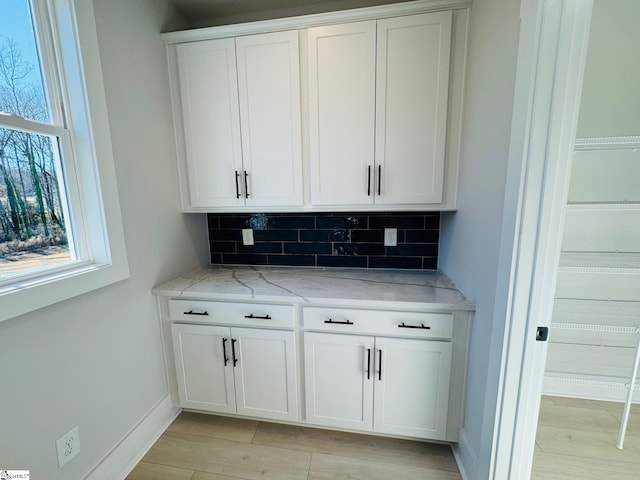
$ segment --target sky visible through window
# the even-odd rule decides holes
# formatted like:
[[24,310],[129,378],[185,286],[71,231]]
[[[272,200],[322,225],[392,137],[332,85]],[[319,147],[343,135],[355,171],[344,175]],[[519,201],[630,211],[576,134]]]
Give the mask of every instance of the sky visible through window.
[[34,39],[35,35],[31,20],[29,2],[25,0],[0,0],[0,45],[5,44],[10,38],[14,41],[22,54],[23,59],[34,67],[28,78],[29,82],[36,84],[42,90],[42,82],[39,69],[37,52]]
[[[60,190],[61,172],[56,138],[3,127],[0,131],[0,279],[5,276],[23,273],[70,260],[64,205]],[[50,117],[41,73],[34,29],[28,0],[0,0],[0,111],[41,122],[48,122]]]

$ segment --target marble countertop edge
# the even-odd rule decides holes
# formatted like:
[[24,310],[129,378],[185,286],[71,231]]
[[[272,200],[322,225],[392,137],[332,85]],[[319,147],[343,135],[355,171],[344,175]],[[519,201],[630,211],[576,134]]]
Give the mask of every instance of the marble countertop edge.
[[276,303],[291,303],[309,306],[316,304],[363,308],[375,307],[420,310],[475,311],[475,303],[460,292],[445,274],[435,271],[417,271],[311,268],[291,267],[213,266],[195,270],[158,285],[152,289],[152,294],[166,297],[229,301],[250,301]]
[[406,310],[422,310],[426,309],[448,311],[475,311],[475,305],[472,300],[462,303],[445,303],[402,301],[395,301],[324,297],[311,297],[303,299],[298,296],[281,296],[234,294],[195,292],[186,291],[178,293],[170,290],[152,289],[154,295],[178,298],[205,300],[232,301],[250,301],[283,304],[299,304],[306,306],[327,305],[369,309],[373,307],[396,308]]

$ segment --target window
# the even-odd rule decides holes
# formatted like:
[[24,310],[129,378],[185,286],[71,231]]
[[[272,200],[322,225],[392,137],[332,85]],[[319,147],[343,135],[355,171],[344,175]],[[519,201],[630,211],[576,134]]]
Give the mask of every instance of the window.
[[0,321],[128,277],[128,271],[117,195],[92,6],[89,0],[0,0],[0,161]]
[[72,215],[81,207],[71,205],[66,172],[72,169],[73,154],[70,150],[70,137],[61,109],[59,82],[54,62],[43,62],[47,57],[39,53],[47,50],[37,45],[52,45],[52,40],[42,31],[36,32],[29,0],[5,0],[0,19],[0,127],[0,282],[6,283],[21,275],[38,273],[55,266],[64,267],[83,258],[71,221]]

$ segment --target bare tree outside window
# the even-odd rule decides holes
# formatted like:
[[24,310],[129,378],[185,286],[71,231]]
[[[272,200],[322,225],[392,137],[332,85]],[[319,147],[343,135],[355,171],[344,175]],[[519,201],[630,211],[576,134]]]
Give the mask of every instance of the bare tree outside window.
[[[24,129],[5,127],[0,129],[0,277],[70,261],[72,256],[69,247],[66,206],[58,137]],[[29,2],[10,2],[22,4],[25,31],[21,38],[23,46],[29,37],[34,44],[23,47],[12,37],[0,30],[0,124],[3,116],[26,119],[44,124],[50,123],[50,115],[37,54],[37,46],[30,15]]]

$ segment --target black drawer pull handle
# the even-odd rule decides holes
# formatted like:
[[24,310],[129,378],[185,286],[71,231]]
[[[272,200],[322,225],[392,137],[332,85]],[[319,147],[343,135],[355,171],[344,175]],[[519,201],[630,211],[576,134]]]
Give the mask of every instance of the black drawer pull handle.
[[245,198],[249,198],[248,183],[248,175],[247,171],[244,171],[244,178],[245,194]]
[[382,350],[379,350],[379,369],[378,374],[379,372],[378,380],[381,381],[382,379]]
[[367,196],[370,196],[371,194],[371,165],[368,165],[367,184]]
[[209,316],[208,311],[200,312],[195,312],[192,310],[188,311],[183,312],[184,315],[188,315],[205,316]]
[[367,349],[367,380],[371,379],[370,378],[371,368],[371,349]]
[[325,324],[333,324],[350,325],[354,325],[354,323],[348,320],[342,321],[335,321],[330,318],[329,319],[324,321]]
[[223,353],[224,365],[226,367],[228,363],[228,359],[229,360],[227,356],[226,347],[227,338],[222,338]]
[[240,175],[238,171],[236,169],[235,174],[235,181],[236,193],[236,197],[238,200],[241,196],[238,181]]
[[429,326],[425,326],[425,325],[421,323],[419,326],[415,325],[406,325],[404,322],[400,324],[399,323],[398,328],[403,328],[420,329],[424,329],[429,330],[432,328]]
[[233,364],[234,368],[236,366],[238,362],[238,358],[236,356],[235,344],[237,341],[237,339],[233,339],[232,337],[231,341],[232,351],[232,356]]
[[273,318],[269,315],[266,315],[262,316],[250,314],[249,315],[245,315],[244,318],[249,319],[261,319],[270,320]]

